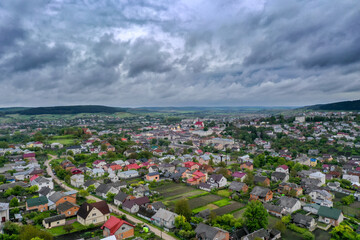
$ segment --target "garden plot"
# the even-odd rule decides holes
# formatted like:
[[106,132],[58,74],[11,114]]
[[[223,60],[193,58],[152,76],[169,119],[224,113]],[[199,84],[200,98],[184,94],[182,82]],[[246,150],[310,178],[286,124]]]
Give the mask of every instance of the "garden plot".
[[233,202],[229,205],[228,205],[218,208],[214,210],[213,211],[218,215],[222,215],[230,213],[235,211],[243,207],[244,207],[244,205],[240,203],[236,202]]
[[193,198],[189,200],[189,205],[191,209],[195,209],[206,205],[210,203],[215,202],[223,199],[222,198],[222,197],[216,195],[210,194],[209,195],[201,196],[202,197]]

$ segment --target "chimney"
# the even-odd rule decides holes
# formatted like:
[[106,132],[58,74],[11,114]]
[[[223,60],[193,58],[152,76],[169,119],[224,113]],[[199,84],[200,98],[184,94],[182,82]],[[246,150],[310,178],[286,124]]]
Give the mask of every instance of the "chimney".
[[87,203],[87,211],[89,211],[89,205]]

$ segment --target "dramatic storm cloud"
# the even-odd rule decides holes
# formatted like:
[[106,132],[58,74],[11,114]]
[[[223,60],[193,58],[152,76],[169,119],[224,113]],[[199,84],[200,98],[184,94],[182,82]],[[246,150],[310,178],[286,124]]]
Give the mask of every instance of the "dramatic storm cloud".
[[0,2],[0,106],[38,106],[84,104],[101,104],[113,106],[197,106],[304,105],[356,99],[360,99],[360,1],[352,0],[331,1],[325,0],[218,0],[206,1],[188,0],[184,1],[168,0],[137,1],[129,0],[35,0],[29,1],[5,0]]

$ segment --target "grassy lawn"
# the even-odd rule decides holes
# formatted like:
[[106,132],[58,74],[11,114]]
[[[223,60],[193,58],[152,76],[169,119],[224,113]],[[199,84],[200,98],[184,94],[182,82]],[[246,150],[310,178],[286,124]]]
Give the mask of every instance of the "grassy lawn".
[[273,228],[275,225],[277,221],[281,220],[281,219],[271,215],[269,215],[268,217],[268,221],[269,225],[268,223],[269,228]]
[[58,139],[56,140],[52,139],[54,140],[49,140],[50,145],[52,143],[59,143],[65,145],[70,145],[74,143],[74,139]]
[[[57,236],[65,234],[67,234],[67,233],[63,228],[63,226],[58,226],[60,227],[56,227],[49,229],[45,230],[47,231],[53,235],[53,236]],[[74,222],[72,225],[74,228],[70,233],[79,231],[87,229],[86,228],[86,226],[84,226],[77,222]]]
[[54,142],[59,143],[65,145],[69,145],[74,143],[74,140],[77,138],[73,135],[63,135],[61,136],[55,136],[51,138],[53,139],[49,140],[49,143],[56,143]]
[[288,229],[287,228],[283,234],[282,233],[282,238],[280,239],[285,239],[298,240],[302,240],[303,238],[301,234],[294,232]]
[[51,165],[55,164],[59,164],[64,160],[66,159],[62,158],[59,158],[61,159],[55,159],[50,162]]
[[220,200],[212,203],[219,207],[223,207],[224,206],[229,205],[231,200],[229,199],[224,199]]
[[224,197],[228,197],[232,194],[227,190],[219,190],[218,192],[217,190],[217,195],[219,195]]

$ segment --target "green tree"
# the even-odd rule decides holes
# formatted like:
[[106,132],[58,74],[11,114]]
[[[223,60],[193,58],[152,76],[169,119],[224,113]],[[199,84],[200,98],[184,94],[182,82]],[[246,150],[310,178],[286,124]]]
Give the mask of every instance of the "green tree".
[[178,200],[175,204],[175,213],[176,213],[183,216],[188,220],[190,220],[192,214],[192,210],[191,210],[187,199],[180,199],[182,200]]
[[83,198],[87,198],[85,197],[89,196],[89,192],[86,190],[80,190],[79,192],[79,196]]
[[291,220],[291,216],[289,215],[287,216],[285,216],[281,218],[281,220],[285,225],[289,224]]
[[314,240],[315,238],[313,234],[311,232],[307,231],[302,234],[302,238],[305,240]]
[[191,223],[198,224],[202,222],[203,222],[203,218],[199,217],[191,217]]
[[20,233],[21,229],[19,225],[15,223],[9,222],[10,221],[6,222],[5,222],[4,226],[3,231],[5,234],[14,235],[16,235]]
[[13,198],[12,198],[9,204],[10,207],[15,207],[19,206],[19,202],[17,198],[15,197]]
[[245,177],[244,182],[249,186],[255,185],[254,184],[254,176],[252,172],[251,171],[247,171],[247,173]]
[[284,233],[286,229],[286,225],[280,220],[278,220],[275,225],[274,228],[278,230],[283,233]]
[[39,189],[38,185],[34,185],[30,187],[25,190],[30,194],[33,194],[37,192]]
[[30,240],[33,238],[38,237],[44,240],[53,240],[53,236],[49,233],[45,231],[38,229],[34,226],[30,225],[26,225],[22,227],[21,232],[19,236],[19,240]]
[[185,217],[181,215],[180,215],[175,218],[175,224],[176,228],[187,231],[191,230],[192,228],[189,222],[188,223]]
[[93,203],[97,202],[95,201],[97,200],[90,199],[89,198],[86,202],[90,204]]
[[42,240],[44,239],[37,237],[35,237],[30,240]]
[[106,195],[107,198],[106,199],[107,202],[112,203],[114,201],[114,197],[117,195],[114,193],[108,192]]
[[74,228],[72,225],[73,224],[68,224],[70,225],[65,225],[63,228],[65,231],[66,232],[68,233],[72,231]]
[[95,192],[96,189],[94,185],[89,185],[87,189],[86,188],[87,192],[91,193]]
[[353,195],[349,195],[344,197],[341,199],[341,202],[345,205],[349,205],[355,201],[355,197]]
[[244,211],[243,216],[245,219],[246,225],[251,232],[255,231],[262,228],[266,228],[268,224],[268,213],[261,202],[259,201],[251,201],[247,206],[245,212]]
[[356,240],[360,239],[360,238],[358,238],[356,233],[350,226],[345,224],[341,224],[341,225],[334,227],[332,231],[330,232],[332,237],[332,239],[336,240],[351,239],[349,240],[354,239],[352,240],[358,239]]

